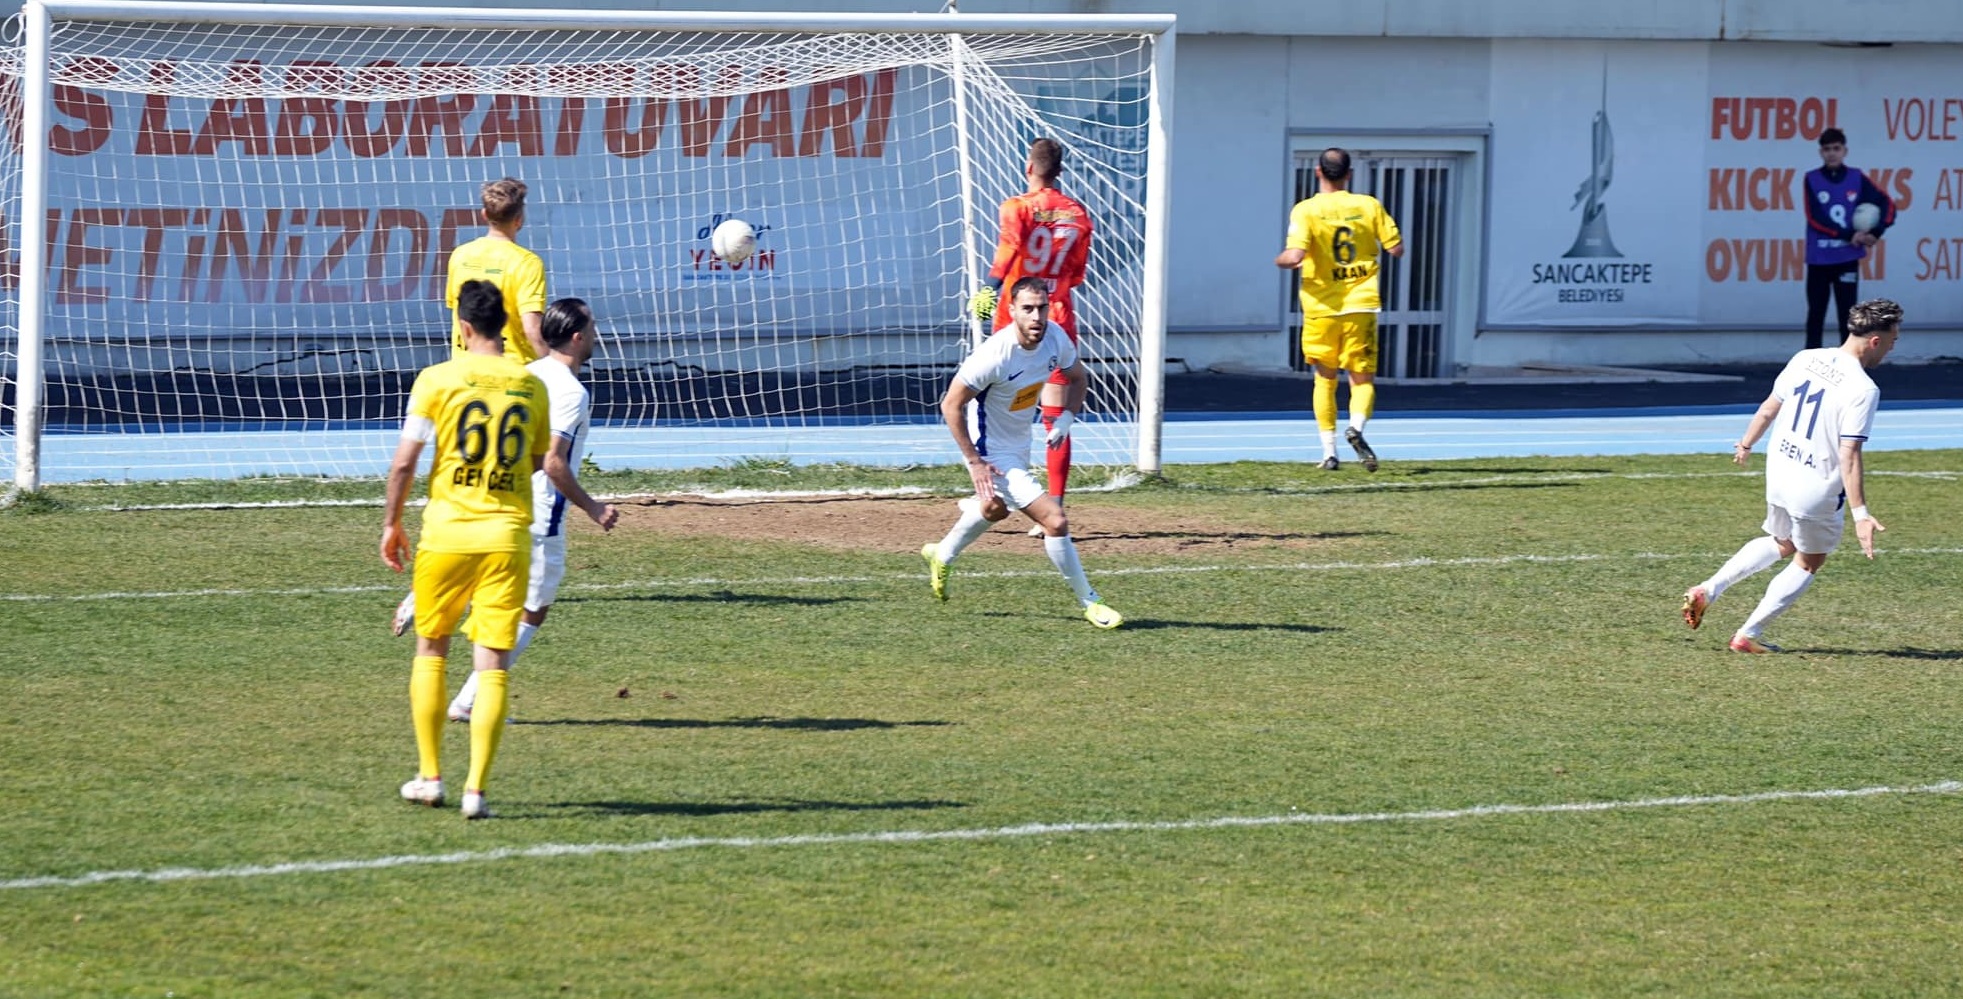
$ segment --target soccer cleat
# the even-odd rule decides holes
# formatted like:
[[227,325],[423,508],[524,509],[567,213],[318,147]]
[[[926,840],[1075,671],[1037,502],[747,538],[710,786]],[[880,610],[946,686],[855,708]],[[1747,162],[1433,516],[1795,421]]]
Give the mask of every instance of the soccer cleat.
[[1686,591],[1681,611],[1684,622],[1692,630],[1698,629],[1710,603],[1710,598],[1706,590],[1700,585]]
[[1340,469],[1340,462],[1335,456],[1330,456],[1323,459],[1317,467],[1324,471],[1336,471]]
[[468,820],[485,819],[494,817],[494,813],[490,810],[481,792],[467,790],[462,800],[461,811],[464,818]]
[[1356,452],[1358,457],[1366,472],[1375,472],[1380,466],[1375,452],[1368,444],[1360,430],[1355,427],[1349,427],[1345,435],[1346,439]]
[[471,706],[466,706],[453,702],[448,708],[446,714],[448,721],[455,723],[468,723],[471,719]]
[[923,545],[920,553],[928,566],[932,591],[936,599],[945,602],[947,598],[946,589],[951,570],[949,565],[938,558],[938,543],[930,542]]
[[1030,528],[1027,533],[1030,538],[1043,538],[1047,535],[1044,527],[1040,524],[1036,524]]
[[415,595],[412,589],[400,602],[395,611],[392,623],[392,635],[399,637],[404,635],[414,623],[415,615]]
[[440,807],[444,802],[445,796],[444,787],[440,778],[424,778],[419,776],[402,785],[400,792],[402,798],[407,801],[432,807]]
[[1113,629],[1118,627],[1123,623],[1124,619],[1120,613],[1101,602],[1095,602],[1085,606],[1084,613],[1085,618],[1095,626],[1101,629]]
[[1729,647],[1732,651],[1744,653],[1762,654],[1783,652],[1782,648],[1776,645],[1762,641],[1758,638],[1737,633],[1729,642]]

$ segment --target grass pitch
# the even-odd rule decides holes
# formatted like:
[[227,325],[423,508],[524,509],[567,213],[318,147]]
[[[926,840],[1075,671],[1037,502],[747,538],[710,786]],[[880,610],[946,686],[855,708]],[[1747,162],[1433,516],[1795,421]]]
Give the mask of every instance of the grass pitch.
[[[273,481],[243,487],[254,500],[337,500],[358,505],[257,509],[104,509],[238,498],[239,486],[68,486],[0,519],[7,560],[0,669],[0,996],[930,995],[1075,996],[1953,995],[1963,990],[1963,794],[1929,788],[1962,776],[1956,720],[1963,712],[1963,523],[1955,516],[1963,453],[1871,454],[1870,504],[1889,529],[1874,563],[1848,545],[1769,636],[1796,652],[1751,658],[1723,650],[1770,574],[1742,583],[1693,634],[1676,619],[1677,598],[1756,531],[1762,486],[1718,457],[1389,463],[1375,476],[1274,463],[1175,468],[1167,481],[1073,498],[1072,517],[1087,534],[1178,516],[1224,525],[1242,540],[1201,551],[1084,546],[1091,577],[1129,624],[1103,633],[1084,623],[1036,544],[963,556],[946,606],[930,600],[915,548],[946,529],[952,505],[890,527],[891,547],[664,532],[656,509],[630,532],[576,534],[561,604],[513,676],[513,717],[490,789],[499,820],[477,824],[395,799],[415,760],[405,703],[410,646],[384,628],[401,584],[376,558],[378,483]],[[746,463],[709,473],[595,476],[596,491],[745,487],[919,486],[953,496],[960,470],[782,469]],[[1738,800],[1736,795],[1891,788],[1864,796]],[[445,770],[461,777],[468,737],[453,725]]]

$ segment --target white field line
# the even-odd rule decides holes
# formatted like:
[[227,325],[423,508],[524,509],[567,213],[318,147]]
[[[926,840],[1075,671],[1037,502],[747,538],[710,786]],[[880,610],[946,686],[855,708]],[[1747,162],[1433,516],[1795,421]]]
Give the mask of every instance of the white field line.
[[[1203,492],[1302,495],[1344,492],[1447,489],[1475,485],[1556,483],[1625,480],[1629,481],[1740,477],[1757,477],[1762,471],[1742,470],[1738,471],[1678,473],[1566,473],[1543,475],[1502,475],[1457,479],[1416,481],[1393,480],[1324,486],[1215,488],[1202,486],[1187,487]],[[890,487],[825,490],[785,490],[685,488],[658,492],[595,494],[602,502],[626,502],[678,498],[760,502],[828,498],[896,498],[940,495],[941,491],[920,487]],[[190,510],[236,510],[354,507],[381,507],[382,498],[155,504],[111,504],[77,507],[77,512],[132,512]],[[1076,487],[1078,493],[1117,492],[1144,482],[1142,475],[1123,473],[1101,484]],[[1963,476],[1963,471],[1886,471],[1868,470],[1867,476],[1921,478],[1952,481]],[[407,505],[422,506],[427,500],[414,497]]]
[[[1103,569],[1092,574],[1097,577],[1203,574],[1230,572],[1271,572],[1294,573],[1395,570],[1421,568],[1499,567],[1623,561],[1716,560],[1728,557],[1729,553],[1713,552],[1672,553],[1642,552],[1618,554],[1579,553],[1546,555],[1534,554],[1482,557],[1419,558],[1377,562],[1340,561],[1234,565],[1176,565]],[[209,588],[196,590],[109,592],[64,595],[0,593],[0,603],[51,603],[233,597],[303,596],[402,592],[408,584],[406,574],[399,584],[256,589]],[[843,575],[736,578],[700,577],[637,580],[615,583],[568,582],[560,590],[601,592],[640,589],[715,587],[825,586],[917,581],[925,577],[921,572],[850,576]],[[961,578],[998,579],[1051,578],[1056,570],[1047,568],[1026,570],[961,572]],[[1907,549],[1877,549],[1877,556],[1963,555],[1963,548],[1935,547]]]
[[1777,791],[1727,795],[1706,795],[1525,805],[1503,804],[1404,812],[1336,813],[1290,813],[1265,816],[1230,816],[1185,820],[1034,823],[990,828],[803,834],[774,837],[690,837],[625,843],[544,844],[487,850],[210,868],[173,868],[97,871],[75,876],[37,876],[0,880],[0,890],[83,887],[122,881],[157,883],[343,872],[509,860],[656,853],[709,848],[754,849],[999,840],[1034,837],[1139,832],[1145,833],[1289,826],[1335,826],[1375,823],[1445,821],[1503,816],[1584,814],[1651,809],[1750,805],[1773,802],[1856,799],[1886,796],[1953,794],[1963,790],[1963,782],[1943,781],[1919,786]]

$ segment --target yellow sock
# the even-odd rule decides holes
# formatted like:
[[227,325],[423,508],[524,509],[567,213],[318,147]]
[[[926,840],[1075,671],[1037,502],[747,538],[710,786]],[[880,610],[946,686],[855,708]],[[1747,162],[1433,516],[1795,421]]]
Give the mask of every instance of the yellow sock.
[[1320,430],[1332,433],[1336,426],[1337,408],[1336,404],[1337,382],[1335,378],[1325,378],[1318,374],[1314,378],[1313,405],[1317,423]]
[[482,792],[502,735],[508,710],[508,671],[503,669],[478,671],[478,693],[472,709],[470,725],[471,747],[470,767],[466,790]]
[[1352,383],[1350,389],[1350,425],[1360,430],[1373,414],[1375,397],[1374,381],[1363,384]]
[[410,703],[419,757],[419,777],[434,778],[440,776],[440,750],[442,733],[445,722],[446,686],[445,675],[445,658],[437,656],[416,656],[413,660],[410,688]]

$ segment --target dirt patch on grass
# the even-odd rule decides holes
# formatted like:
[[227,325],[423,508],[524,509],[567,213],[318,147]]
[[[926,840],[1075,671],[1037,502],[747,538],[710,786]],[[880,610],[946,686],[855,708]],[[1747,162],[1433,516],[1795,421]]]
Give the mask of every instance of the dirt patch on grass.
[[[950,497],[897,498],[823,497],[728,501],[678,496],[622,506],[622,528],[682,536],[706,536],[745,540],[790,541],[845,549],[898,553],[917,552],[921,542],[942,537],[960,514]],[[1325,534],[1280,532],[1257,525],[1227,523],[1218,519],[1101,505],[1095,497],[1071,499],[1072,534],[1080,549],[1093,553],[1170,554],[1269,549],[1309,549],[1329,544],[1333,539]],[[1034,522],[1014,513],[975,544],[977,549],[1024,550],[1038,546],[1026,533]]]

